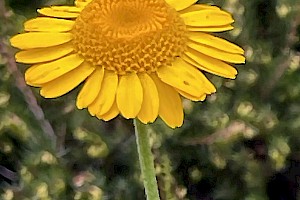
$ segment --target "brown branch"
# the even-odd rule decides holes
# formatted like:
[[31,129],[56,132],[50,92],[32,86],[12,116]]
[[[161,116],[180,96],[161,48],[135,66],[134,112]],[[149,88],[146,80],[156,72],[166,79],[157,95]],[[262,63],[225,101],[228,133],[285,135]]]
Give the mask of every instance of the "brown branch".
[[[55,148],[56,140],[56,136],[54,132],[52,127],[47,119],[45,119],[44,113],[42,109],[38,104],[36,99],[32,91],[27,87],[22,74],[19,70],[15,61],[12,49],[10,46],[7,38],[0,36],[0,55],[7,60],[6,65],[6,66],[9,73],[14,77],[15,81],[15,85],[20,91],[23,95],[26,102],[28,106],[28,108],[33,114],[37,121],[38,121],[43,132],[47,137],[49,137],[54,148]],[[6,10],[4,1],[0,1],[0,9],[1,13],[0,18],[1,19],[5,22],[7,19],[8,21],[7,16],[9,16],[4,13],[8,13]]]
[[[267,99],[270,95],[277,84],[280,80],[281,78],[288,69],[289,68],[292,61],[292,56],[293,58],[294,54],[298,54],[299,56],[299,53],[295,53],[291,50],[291,46],[297,41],[297,28],[300,24],[300,14],[296,14],[296,15],[291,23],[290,33],[288,35],[288,39],[283,51],[284,55],[282,56],[282,60],[281,62],[274,71],[274,72],[270,77],[268,81],[266,81],[266,84],[262,87],[261,96],[262,99]],[[300,10],[300,4],[299,3],[296,7],[296,11],[298,7]]]
[[4,166],[0,165],[0,175],[1,175],[11,181],[17,181],[18,175],[17,177],[17,173],[12,171]]
[[224,141],[229,139],[241,133],[244,133],[248,131],[248,130],[252,130],[252,127],[249,126],[245,123],[241,121],[233,121],[225,128],[215,132],[215,133],[212,134],[204,137],[200,137],[189,139],[183,142],[187,145],[210,145],[220,141]]
[[6,64],[8,72],[14,77],[16,86],[20,91],[22,93],[27,104],[29,109],[33,114],[36,119],[39,123],[43,132],[46,135],[51,139],[53,146],[56,142],[56,136],[54,132],[52,127],[47,119],[45,119],[44,113],[40,106],[39,106],[35,97],[32,91],[27,87],[22,74],[17,67],[15,60],[11,52],[11,48],[7,45],[7,40],[1,38],[0,43],[0,53],[3,57],[7,59],[7,63]]

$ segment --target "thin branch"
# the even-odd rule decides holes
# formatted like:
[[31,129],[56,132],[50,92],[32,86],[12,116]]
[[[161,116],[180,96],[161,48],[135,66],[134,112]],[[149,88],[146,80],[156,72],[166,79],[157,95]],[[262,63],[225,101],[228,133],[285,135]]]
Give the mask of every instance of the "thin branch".
[[215,133],[212,134],[204,137],[200,137],[189,139],[183,142],[187,145],[210,145],[215,143],[221,141],[227,140],[241,133],[245,133],[245,132],[253,130],[253,128],[248,125],[244,122],[240,121],[233,121],[225,128],[215,132]]
[[[0,37],[0,55],[7,61],[6,64],[7,69],[10,74],[14,77],[16,86],[20,91],[23,95],[26,102],[28,106],[28,108],[33,114],[36,119],[39,123],[42,130],[45,135],[50,138],[52,144],[55,149],[56,141],[56,136],[54,132],[52,127],[47,119],[45,119],[44,113],[42,109],[38,104],[36,99],[32,91],[27,87],[22,74],[19,70],[15,61],[15,60],[12,49],[9,44],[8,39],[1,36]],[[4,1],[0,1],[0,10],[2,14],[0,15],[0,19],[4,20],[4,21],[8,20],[6,16],[9,16],[4,14],[8,12],[5,7],[5,3]]]
[[[297,28],[300,24],[300,14],[296,14],[295,18],[294,19],[291,23],[290,33],[288,35],[288,39],[283,51],[284,54],[282,58],[282,62],[278,65],[274,72],[270,77],[268,81],[266,81],[266,84],[262,87],[261,96],[262,99],[266,99],[269,97],[273,90],[277,85],[281,78],[288,69],[289,68],[292,61],[292,56],[293,58],[294,54],[298,54],[299,56],[299,53],[295,53],[291,50],[291,46],[294,44],[297,39]],[[296,6],[300,9],[300,4]]]
[[18,178],[17,173],[12,171],[4,166],[0,165],[0,175],[1,175],[7,179],[11,181],[17,181]]

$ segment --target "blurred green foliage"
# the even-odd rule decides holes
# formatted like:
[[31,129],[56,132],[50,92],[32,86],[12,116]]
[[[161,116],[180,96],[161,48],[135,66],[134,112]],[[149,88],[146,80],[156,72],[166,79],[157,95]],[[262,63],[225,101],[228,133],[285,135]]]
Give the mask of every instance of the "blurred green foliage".
[[[236,80],[227,80],[207,74],[219,91],[202,103],[184,101],[186,117],[183,127],[172,131],[159,120],[153,124],[151,136],[160,190],[162,199],[221,200],[263,200],[267,199],[276,200],[272,195],[279,197],[280,190],[288,184],[295,184],[287,195],[299,192],[300,160],[299,154],[300,150],[300,41],[300,2],[293,0],[222,0],[202,1],[198,2],[215,4],[232,13],[236,20],[234,30],[220,35],[242,46],[246,52],[247,61],[246,65],[237,66],[239,74]],[[8,38],[22,30],[22,25],[25,20],[36,16],[36,9],[48,5],[72,4],[72,0],[0,0],[0,39],[2,52],[0,56],[0,199],[9,200],[88,199],[145,199],[138,163],[132,121],[120,117],[109,122],[103,122],[89,116],[88,112],[77,110],[74,105],[78,89],[58,99],[46,100],[39,96],[37,88],[24,87],[22,74],[27,66],[19,65],[15,70],[11,65],[11,50],[7,45]],[[284,177],[287,182],[275,180],[280,176]],[[292,196],[284,198],[292,200]]]

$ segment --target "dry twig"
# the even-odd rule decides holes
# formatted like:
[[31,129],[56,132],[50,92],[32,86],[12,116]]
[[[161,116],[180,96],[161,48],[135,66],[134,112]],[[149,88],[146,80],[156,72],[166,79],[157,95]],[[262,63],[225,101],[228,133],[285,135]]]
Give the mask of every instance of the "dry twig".
[[[270,78],[262,88],[261,94],[261,98],[263,99],[267,99],[270,95],[277,84],[288,68],[289,68],[292,61],[292,57],[296,54],[292,52],[291,47],[295,42],[297,39],[297,28],[300,24],[300,14],[296,14],[293,21],[291,22],[291,26],[290,31],[288,35],[288,39],[286,45],[283,50],[284,54],[282,57],[282,61],[276,68]],[[300,8],[300,4],[299,4],[295,7]]]
[[[20,91],[23,95],[26,102],[28,106],[28,108],[33,114],[37,121],[38,121],[43,132],[47,137],[49,137],[54,148],[55,148],[56,142],[56,136],[51,125],[47,119],[45,119],[44,113],[42,109],[38,104],[36,99],[32,91],[27,87],[22,74],[19,70],[15,61],[14,56],[12,52],[12,48],[10,46],[8,42],[8,39],[3,36],[0,36],[0,55],[7,61],[6,64],[7,69],[10,74],[14,77],[16,86]],[[10,15],[6,14],[8,12],[5,7],[5,3],[4,1],[0,1],[0,19],[4,22],[8,20],[7,17]],[[5,23],[1,24],[5,26]]]
[[233,121],[225,128],[215,132],[215,133],[212,134],[205,137],[203,137],[193,138],[185,141],[184,143],[188,145],[210,145],[216,142],[223,141],[227,140],[241,133],[244,133],[248,131],[248,130],[252,130],[252,127],[249,127],[245,122],[239,121]]

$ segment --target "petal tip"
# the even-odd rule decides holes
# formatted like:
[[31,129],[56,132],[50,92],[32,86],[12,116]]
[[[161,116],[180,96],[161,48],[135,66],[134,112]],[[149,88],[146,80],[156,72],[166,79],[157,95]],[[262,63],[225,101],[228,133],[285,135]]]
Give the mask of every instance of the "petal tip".
[[180,124],[174,124],[170,125],[172,124],[167,124],[170,128],[174,129],[182,127],[183,123],[182,121]]
[[159,117],[164,121],[166,125],[173,129],[181,127],[183,124],[184,119],[183,110],[182,111],[182,116],[179,117],[175,119],[171,119],[165,118],[162,116]]
[[16,42],[17,44],[18,35],[20,34],[16,35],[10,38],[9,41],[11,45],[12,46],[16,48],[18,48]]
[[45,92],[43,88],[41,88],[40,91],[40,95],[45,98],[56,98],[54,97],[49,95]]
[[89,106],[88,108],[88,112],[89,112],[91,116],[95,116],[96,115],[96,111],[95,113]]
[[137,118],[144,124],[154,123],[154,122],[156,119],[157,118],[153,119],[144,119],[140,117]]
[[84,109],[86,107],[84,106],[77,100],[76,103],[76,107],[80,110]]

